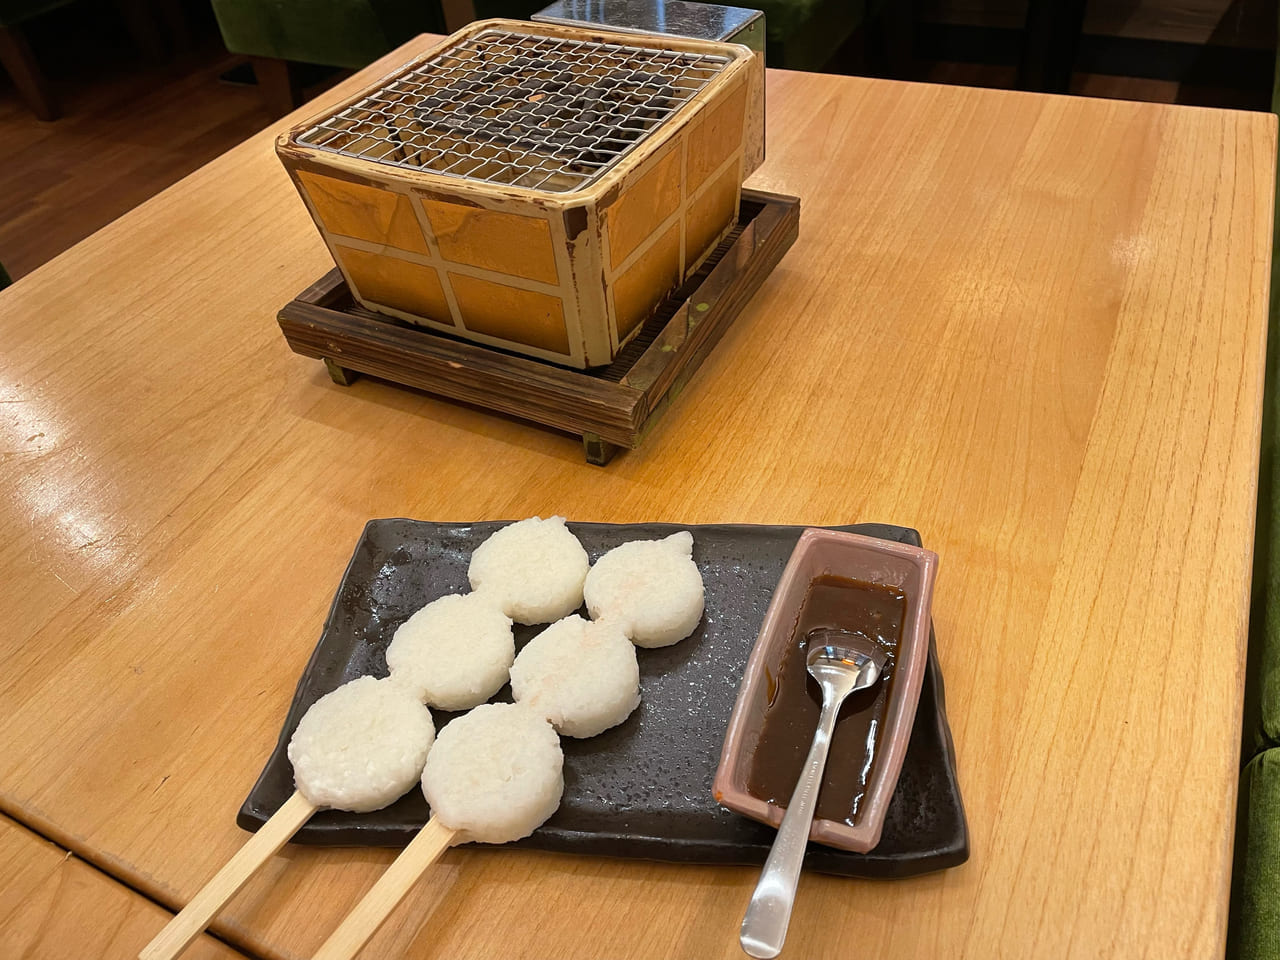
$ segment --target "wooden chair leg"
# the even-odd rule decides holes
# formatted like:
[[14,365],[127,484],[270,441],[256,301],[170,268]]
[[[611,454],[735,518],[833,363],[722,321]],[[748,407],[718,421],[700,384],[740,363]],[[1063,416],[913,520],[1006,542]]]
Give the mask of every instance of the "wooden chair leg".
[[1085,0],[1029,0],[1025,26],[1023,51],[1019,71],[1019,86],[1023,89],[1042,92],[1068,93],[1082,28],[1085,10]]
[[174,51],[177,55],[185,55],[190,53],[193,47],[192,35],[180,0],[160,0],[158,13],[165,26]]
[[911,0],[890,0],[881,14],[880,30],[884,49],[886,76],[902,80],[914,79],[916,73],[914,42],[915,3]]
[[116,0],[116,4],[136,45],[146,58],[154,62],[164,61],[166,54],[166,45],[148,0]]
[[51,91],[22,30],[15,26],[0,27],[0,62],[11,77],[21,97],[39,120],[49,121],[57,119],[60,113],[59,106]]
[[441,0],[441,4],[446,32],[452,33],[477,19],[473,0]]
[[295,72],[288,61],[272,58],[252,57],[251,59],[258,87],[268,109],[274,117],[282,117],[301,104],[301,89]]

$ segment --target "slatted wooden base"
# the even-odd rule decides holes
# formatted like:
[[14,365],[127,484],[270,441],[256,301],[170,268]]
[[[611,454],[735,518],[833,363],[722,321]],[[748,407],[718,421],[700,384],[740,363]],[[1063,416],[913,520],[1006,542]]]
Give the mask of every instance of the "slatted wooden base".
[[365,310],[356,303],[336,268],[285,306],[277,317],[288,343],[295,352],[324,361],[334,382],[348,386],[359,372],[583,436],[587,461],[604,465],[621,448],[634,449],[798,237],[800,199],[752,191],[743,191],[739,224],[695,275],[667,301],[610,365],[585,371],[570,369],[434,332]]

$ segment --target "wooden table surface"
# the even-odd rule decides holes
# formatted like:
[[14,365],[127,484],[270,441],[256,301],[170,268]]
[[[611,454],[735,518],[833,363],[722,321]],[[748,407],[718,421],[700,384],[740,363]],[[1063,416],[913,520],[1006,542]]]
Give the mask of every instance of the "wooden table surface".
[[[284,346],[274,312],[332,264],[263,132],[0,294],[0,585],[6,629],[0,637],[0,807],[122,882],[173,908],[183,904],[244,841],[232,818],[270,750],[349,554],[367,518],[502,519],[557,512],[576,520],[833,524],[876,520],[917,527],[941,560],[934,615],[973,849],[967,865],[900,883],[804,876],[787,955],[905,957],[1206,957],[1222,950],[1230,868],[1261,399],[1276,137],[1272,115],[773,72],[769,82],[768,160],[750,185],[803,197],[801,238],[642,448],[602,468],[585,465],[579,440],[367,379],[345,389]],[[368,946],[366,957],[738,957],[737,927],[758,871],[461,848],[449,852]],[[268,958],[308,957],[391,859],[388,850],[286,848],[216,921],[215,933],[245,952]],[[332,100],[407,57],[407,47],[327,95]]]
[[[0,861],[6,865],[0,880],[0,955],[11,960],[64,960],[71,955],[86,960],[132,960],[172,916],[168,911],[8,818],[0,816]],[[206,935],[194,942],[186,955],[192,960],[243,960],[242,954]]]

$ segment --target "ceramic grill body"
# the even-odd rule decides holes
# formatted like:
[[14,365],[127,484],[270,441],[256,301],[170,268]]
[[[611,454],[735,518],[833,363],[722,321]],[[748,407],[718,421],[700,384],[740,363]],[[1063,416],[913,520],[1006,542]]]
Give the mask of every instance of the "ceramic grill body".
[[618,34],[547,24],[494,20],[477,22],[340,106],[291,129],[277,140],[277,151],[356,298],[369,311],[578,369],[609,363],[660,303],[692,274],[737,221],[748,121],[762,94],[750,51],[743,46],[672,37]]

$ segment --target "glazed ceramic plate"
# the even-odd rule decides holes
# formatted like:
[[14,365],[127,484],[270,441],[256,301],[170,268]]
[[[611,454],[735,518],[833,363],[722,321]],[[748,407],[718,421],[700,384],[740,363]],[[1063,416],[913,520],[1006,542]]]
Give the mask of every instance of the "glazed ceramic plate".
[[[706,585],[706,613],[692,636],[673,647],[638,651],[643,703],[624,724],[586,741],[564,738],[565,792],[559,811],[533,835],[515,846],[572,853],[698,863],[763,864],[776,831],[718,806],[710,788],[744,668],[773,591],[802,531],[802,526],[607,524],[569,523],[593,561],[609,549],[627,540],[660,538],[683,528],[694,534],[694,556]],[[385,650],[396,627],[421,606],[445,594],[468,591],[466,571],[471,552],[505,522],[454,524],[384,518],[368,523],[342,580],[317,645],[299,683],[275,750],[238,814],[238,825],[254,831],[293,793],[293,779],[285,748],[301,716],[321,696],[361,674],[386,675]],[[854,853],[811,844],[805,866],[825,873],[870,877],[909,876],[957,865],[968,858],[967,828],[958,787],[936,648],[933,637],[915,722],[879,844],[868,853]],[[429,811],[417,788],[387,808],[366,815],[322,810],[297,833],[294,842],[314,844],[404,846],[424,823]],[[887,525],[863,524],[835,528],[919,546],[916,531]],[[516,627],[517,649],[541,628]],[[456,715],[433,710],[439,728]],[[495,699],[510,699],[505,686]]]

